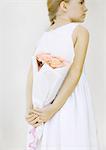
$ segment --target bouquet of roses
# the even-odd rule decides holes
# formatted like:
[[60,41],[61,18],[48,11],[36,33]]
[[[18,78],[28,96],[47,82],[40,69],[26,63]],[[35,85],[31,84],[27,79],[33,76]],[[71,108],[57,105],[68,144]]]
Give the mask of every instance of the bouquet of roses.
[[[41,108],[51,103],[55,99],[57,92],[58,92],[61,85],[64,79],[69,68],[70,63],[66,60],[64,58],[52,55],[49,53],[42,52],[37,54],[33,58],[33,70],[34,70],[36,66],[36,72],[33,72],[34,79],[33,84],[32,98],[33,104],[34,107],[38,107]],[[42,122],[42,124],[35,129],[35,128],[30,125],[29,130],[29,134],[28,140],[31,141],[28,145],[30,148],[30,150],[32,150],[34,146],[37,147],[37,144],[38,142],[41,138],[43,134],[43,128],[44,124]],[[36,77],[35,75],[36,73]]]
[[70,63],[61,57],[54,56],[49,53],[46,53],[42,52],[44,53],[40,53],[36,55],[37,63],[38,61],[39,71],[40,69],[43,65],[44,64],[46,63],[53,68],[57,68],[62,67],[69,64]]

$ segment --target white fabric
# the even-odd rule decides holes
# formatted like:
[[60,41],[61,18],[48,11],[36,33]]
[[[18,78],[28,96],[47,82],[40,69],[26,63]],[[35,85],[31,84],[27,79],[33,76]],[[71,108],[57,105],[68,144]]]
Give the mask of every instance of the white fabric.
[[[34,88],[33,92],[32,96],[33,94],[33,103],[35,107],[37,107],[42,108],[42,107],[47,105],[51,103],[55,97],[60,87],[62,82],[63,82],[65,75],[66,74],[68,70],[68,66],[67,66],[60,68],[52,69],[48,64],[44,64],[42,68],[41,68],[39,72],[37,72],[36,77],[36,79]],[[36,142],[41,139],[42,134],[43,130],[43,123],[42,125],[36,128]],[[35,59],[36,57],[35,56],[32,60],[33,62],[33,66],[36,67],[35,64],[36,59]],[[35,87],[36,85],[36,89]]]
[[[94,117],[90,92],[85,73],[85,66],[84,66],[82,74],[78,83],[74,91],[68,98],[66,102],[62,108],[47,122],[36,128],[28,124],[27,143],[26,150],[98,150],[98,146],[96,133],[96,129]],[[49,52],[53,55],[60,56],[64,57],[66,60],[70,61],[70,65],[72,64],[74,56],[74,51],[72,39],[72,35],[73,31],[78,24],[76,23],[72,23],[65,25],[54,30],[44,33],[37,46],[34,56],[32,56],[33,76],[33,86],[32,97],[33,105],[41,108],[45,105],[49,104],[55,97],[69,69],[68,67],[64,67],[60,69],[53,69],[46,64],[43,66],[39,72],[38,71],[37,63],[35,57],[37,53],[42,51],[45,52]]]

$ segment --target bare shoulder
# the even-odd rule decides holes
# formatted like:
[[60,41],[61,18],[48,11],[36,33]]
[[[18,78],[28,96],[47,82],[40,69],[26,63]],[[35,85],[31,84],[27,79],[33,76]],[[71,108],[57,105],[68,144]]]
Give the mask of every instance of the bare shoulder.
[[75,55],[73,63],[75,68],[76,68],[82,72],[82,70],[86,56],[87,51],[88,47],[89,39],[89,33],[87,29],[81,25],[80,25],[76,26],[76,27],[74,31],[74,35],[76,35],[76,39],[77,39],[75,44],[74,47]]
[[89,37],[89,32],[87,28],[86,29],[83,25],[79,25],[75,28],[75,32],[77,36],[77,37],[86,36],[84,37]]
[[72,36],[74,44],[75,44],[78,39],[84,40],[85,41],[89,41],[89,33],[88,29],[84,27],[85,26],[78,24],[80,25],[75,26],[77,27],[75,28]]

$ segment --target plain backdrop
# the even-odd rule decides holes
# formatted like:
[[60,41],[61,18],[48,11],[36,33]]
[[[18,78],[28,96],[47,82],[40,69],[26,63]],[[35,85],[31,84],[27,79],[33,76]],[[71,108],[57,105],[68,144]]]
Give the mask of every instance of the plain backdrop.
[[[45,30],[48,28],[49,22],[48,13],[47,11],[46,0],[5,0],[0,2],[0,62],[0,150],[24,150],[26,141],[26,131],[25,112],[26,100],[25,93],[27,72],[31,61],[31,57],[35,49],[37,42],[40,38]],[[104,9],[106,2],[99,0],[90,0],[86,2],[88,10],[86,19],[83,25],[88,29],[90,34],[90,38],[88,50],[86,60],[87,76],[89,84],[91,91],[94,110],[99,142],[100,142],[100,150],[106,150],[106,145],[105,141],[106,137],[106,121],[105,117],[106,113],[105,106],[106,108],[106,103],[105,99],[106,97],[105,93],[106,85],[105,79],[106,73],[105,66],[106,64],[105,59],[106,55],[104,43],[106,39],[105,38],[105,30]]]

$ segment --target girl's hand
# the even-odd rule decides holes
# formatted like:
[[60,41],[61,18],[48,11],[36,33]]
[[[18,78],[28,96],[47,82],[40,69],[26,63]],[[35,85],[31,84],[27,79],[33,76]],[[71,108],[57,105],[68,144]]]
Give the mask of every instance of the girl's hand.
[[40,120],[39,119],[38,115],[33,112],[33,109],[31,109],[31,110],[27,112],[25,117],[26,121],[34,127],[37,127],[35,125],[37,121],[41,124]]
[[38,116],[35,120],[35,122],[39,122],[35,124],[35,127],[39,126],[41,123],[45,123],[50,119],[52,118],[55,113],[55,111],[52,106],[52,104],[49,104],[49,105],[42,108],[34,108],[33,111],[35,115],[39,115]]

